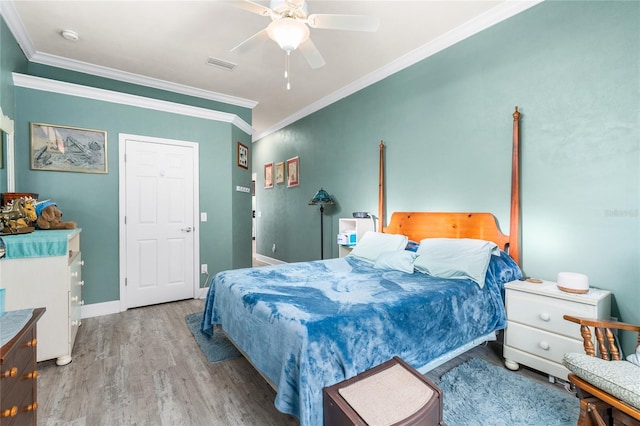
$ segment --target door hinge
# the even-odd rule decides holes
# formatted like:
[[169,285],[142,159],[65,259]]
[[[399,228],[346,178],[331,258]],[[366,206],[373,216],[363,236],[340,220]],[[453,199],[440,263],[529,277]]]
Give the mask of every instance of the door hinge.
[[129,279],[125,278],[125,288],[128,284],[128,280]]

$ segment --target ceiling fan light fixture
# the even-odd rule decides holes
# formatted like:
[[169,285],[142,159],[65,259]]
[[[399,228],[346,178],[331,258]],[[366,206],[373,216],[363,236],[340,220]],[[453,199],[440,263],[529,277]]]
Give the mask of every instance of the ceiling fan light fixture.
[[282,49],[288,52],[296,50],[300,44],[308,40],[310,33],[309,28],[301,21],[291,18],[283,18],[272,21],[267,28],[267,32],[270,38],[276,42]]

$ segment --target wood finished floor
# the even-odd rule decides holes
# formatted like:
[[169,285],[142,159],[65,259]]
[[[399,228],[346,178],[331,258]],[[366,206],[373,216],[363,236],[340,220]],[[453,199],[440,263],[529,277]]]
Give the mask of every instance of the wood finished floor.
[[[216,364],[208,363],[186,325],[185,314],[203,310],[204,300],[187,300],[135,309],[121,313],[82,320],[73,352],[73,362],[66,366],[57,367],[54,360],[38,363],[38,425],[108,426],[121,425],[201,425],[216,426],[253,425],[258,426],[281,425],[299,425],[296,418],[278,412],[273,404],[275,392],[243,357]],[[502,366],[501,346],[495,342],[472,350],[429,372],[427,376],[434,380],[455,366],[473,357],[481,358]],[[517,374],[523,374],[547,384],[547,377],[522,367]]]

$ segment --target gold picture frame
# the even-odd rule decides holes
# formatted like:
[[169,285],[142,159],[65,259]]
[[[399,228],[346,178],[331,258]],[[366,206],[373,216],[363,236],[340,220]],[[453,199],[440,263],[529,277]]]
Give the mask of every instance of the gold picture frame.
[[287,160],[287,187],[291,187],[299,185],[299,157],[297,156]]
[[237,142],[237,165],[240,167],[247,169],[249,168],[249,152],[248,147],[240,142]]
[[31,148],[30,161],[32,170],[51,171],[62,171],[88,173],[99,173],[104,174],[108,173],[107,140],[107,132],[99,130],[39,123],[30,123],[30,138]]
[[284,183],[284,162],[279,162],[275,164],[275,182],[278,183]]

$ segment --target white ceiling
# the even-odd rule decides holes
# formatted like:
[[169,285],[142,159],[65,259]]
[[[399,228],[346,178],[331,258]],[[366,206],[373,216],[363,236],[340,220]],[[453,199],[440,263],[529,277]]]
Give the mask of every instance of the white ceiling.
[[[274,41],[268,40],[248,53],[229,52],[233,47],[268,25],[271,20],[230,5],[228,1],[95,1],[91,0],[69,1],[2,1],[0,7],[5,20],[27,56],[31,61],[199,96],[253,108],[252,124],[255,140],[351,93],[445,48],[454,43],[536,4],[540,0],[526,1],[511,0],[423,1],[307,0],[309,13],[360,14],[378,16],[382,22],[376,33],[311,29],[311,38],[325,59],[326,66],[312,71],[298,51],[291,55],[291,90],[287,91],[284,76],[285,54]],[[238,64],[231,72],[206,64],[209,56]],[[74,42],[60,36],[65,28],[79,33],[79,40]],[[256,1],[268,7],[269,1]]]

